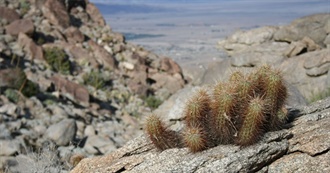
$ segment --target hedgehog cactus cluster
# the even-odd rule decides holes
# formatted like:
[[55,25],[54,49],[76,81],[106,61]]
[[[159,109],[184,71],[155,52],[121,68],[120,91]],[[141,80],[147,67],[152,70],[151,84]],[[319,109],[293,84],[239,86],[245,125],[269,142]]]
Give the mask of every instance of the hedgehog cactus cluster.
[[201,89],[186,102],[184,114],[185,120],[185,128],[180,132],[176,132],[168,129],[160,119],[155,115],[149,116],[146,125],[146,132],[155,146],[161,150],[177,147],[184,146],[188,147],[192,152],[196,152],[221,144],[234,144],[242,146],[247,146],[257,142],[265,132],[279,129],[286,122],[287,116],[287,112],[284,106],[287,95],[287,89],[280,71],[274,69],[266,65],[261,67],[249,74],[244,74],[238,71],[232,73],[228,82],[219,82],[213,86],[213,91],[208,91],[205,89]]

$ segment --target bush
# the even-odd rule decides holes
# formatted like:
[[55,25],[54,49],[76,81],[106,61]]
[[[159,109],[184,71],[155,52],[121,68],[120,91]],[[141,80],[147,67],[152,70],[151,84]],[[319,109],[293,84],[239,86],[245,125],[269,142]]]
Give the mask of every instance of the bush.
[[63,74],[70,74],[71,66],[70,62],[64,50],[61,49],[56,47],[52,47],[54,48],[46,48],[44,51],[45,58],[51,69],[52,70],[56,72],[59,72]]
[[152,109],[153,110],[159,107],[163,102],[163,101],[159,99],[152,95],[150,95],[148,96],[143,98],[143,99],[148,107]]
[[97,89],[100,89],[104,87],[106,83],[106,81],[102,75],[99,71],[92,71],[89,73],[87,73],[83,76],[84,84],[92,86]]

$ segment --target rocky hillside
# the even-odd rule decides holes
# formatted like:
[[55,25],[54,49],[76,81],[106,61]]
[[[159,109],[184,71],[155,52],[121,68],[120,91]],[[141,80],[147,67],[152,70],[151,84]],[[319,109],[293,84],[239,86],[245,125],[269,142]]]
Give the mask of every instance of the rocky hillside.
[[171,59],[166,57],[161,57],[140,47],[127,43],[121,34],[113,32],[105,22],[95,5],[86,0],[0,0],[0,170],[11,172],[58,172],[62,170],[69,170],[74,164],[70,158],[75,157],[84,157],[109,153],[124,145],[127,141],[141,133],[141,117],[157,107],[160,103],[184,86],[186,82],[179,65]]
[[[330,77],[329,67],[330,57],[330,29],[330,14],[318,14],[298,19],[286,26],[269,26],[247,31],[240,31],[235,33],[219,43],[219,47],[227,51],[229,58],[219,62],[214,62],[202,73],[194,78],[194,85],[212,84],[214,81],[226,79],[235,69],[247,72],[266,63],[282,71],[289,91],[289,97],[286,103],[289,117],[287,122],[283,129],[266,133],[258,143],[247,147],[241,147],[233,145],[221,145],[196,153],[192,153],[186,148],[176,148],[163,151],[157,150],[145,134],[131,141],[123,147],[105,156],[83,159],[72,171],[73,173],[88,172],[321,172],[330,172],[329,154],[330,144],[329,128],[330,118],[330,98],[307,105],[306,99],[319,99],[329,95]],[[183,125],[182,120],[185,103],[199,87],[187,86],[172,96],[154,112],[159,116],[174,130],[180,130]]]

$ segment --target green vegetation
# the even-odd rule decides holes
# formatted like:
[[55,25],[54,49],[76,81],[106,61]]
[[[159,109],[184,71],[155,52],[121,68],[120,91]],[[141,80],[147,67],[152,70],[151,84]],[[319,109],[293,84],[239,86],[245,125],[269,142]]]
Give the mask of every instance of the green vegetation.
[[5,90],[4,94],[11,102],[16,103],[19,101],[20,97],[19,92],[18,94],[17,90],[11,89],[9,88]]
[[321,92],[315,93],[313,93],[311,98],[308,99],[308,102],[311,103],[316,101],[321,100],[330,96],[330,87]]
[[144,100],[147,106],[153,110],[159,107],[163,102],[163,101],[159,99],[152,95],[150,95],[146,97],[142,97],[142,100]]
[[[153,115],[148,118],[146,123],[146,132],[152,141],[158,149],[163,150],[181,145],[179,144],[173,144],[173,141],[183,141],[184,146],[188,147],[191,152],[196,152],[221,144],[234,144],[242,146],[247,146],[256,143],[262,136],[265,132],[280,129],[287,120],[287,111],[284,106],[285,101],[288,95],[287,90],[280,72],[272,69],[268,66],[263,66],[246,76],[240,72],[233,72],[228,82],[220,82],[213,86],[213,91],[209,92],[205,89],[198,90],[186,103],[183,116],[185,119],[185,129],[181,132],[174,135],[172,131],[166,129],[164,123],[162,122]],[[175,138],[179,136],[180,139]]]
[[89,73],[84,74],[83,78],[84,82],[84,84],[92,86],[97,89],[100,89],[104,87],[106,83],[106,79],[103,77],[101,72],[97,70],[94,70]]
[[65,51],[57,47],[52,47],[54,48],[47,48],[44,50],[44,54],[46,61],[49,65],[52,71],[59,72],[63,74],[70,74],[71,66]]
[[20,0],[19,5],[20,5],[20,9],[23,16],[24,15],[30,10],[30,3],[26,0]]

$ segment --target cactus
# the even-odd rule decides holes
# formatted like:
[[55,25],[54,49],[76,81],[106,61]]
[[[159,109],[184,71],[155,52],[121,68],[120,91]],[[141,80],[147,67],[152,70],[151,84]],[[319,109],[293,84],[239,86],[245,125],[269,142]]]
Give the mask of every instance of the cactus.
[[174,148],[179,146],[181,142],[180,143],[180,138],[176,132],[171,130],[167,129],[164,124],[160,119],[159,117],[158,117],[154,114],[153,114],[149,116],[146,122],[146,126],[145,128],[148,135],[152,142],[159,150],[163,150],[171,148]]
[[228,82],[220,82],[213,86],[213,92],[210,96],[205,88],[200,90],[187,101],[184,112],[185,122],[185,129],[180,133],[181,137],[175,136],[174,132],[166,130],[163,124],[159,119],[153,120],[149,120],[149,124],[147,127],[147,132],[157,148],[165,149],[177,146],[174,142],[182,140],[185,146],[189,148],[191,152],[196,152],[221,144],[234,144],[242,146],[247,146],[256,143],[262,136],[265,132],[278,129],[287,121],[287,111],[284,106],[287,96],[287,89],[280,71],[274,70],[269,66],[264,65],[248,75],[245,75],[238,71],[232,73]]
[[211,130],[213,134],[214,142],[223,144],[230,143],[232,140],[232,135],[235,130],[233,122],[234,117],[236,113],[235,109],[235,105],[236,107],[238,101],[235,92],[234,88],[229,84],[227,83],[223,83],[219,82],[221,83],[216,84],[214,88],[213,97],[213,101],[211,105],[212,114],[211,121],[210,123],[213,129]]
[[197,152],[205,149],[208,147],[207,140],[208,136],[205,134],[204,130],[198,127],[189,127],[184,131],[183,136],[183,140],[185,144],[190,150],[192,152]]
[[258,97],[256,98],[251,99],[245,112],[243,116],[243,122],[241,127],[238,133],[238,138],[236,143],[243,146],[251,144],[255,142],[259,138],[262,131],[263,122],[265,121],[265,110],[264,112],[265,106],[265,101]]

